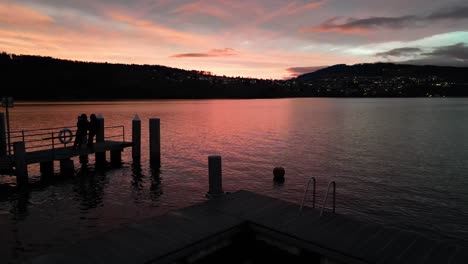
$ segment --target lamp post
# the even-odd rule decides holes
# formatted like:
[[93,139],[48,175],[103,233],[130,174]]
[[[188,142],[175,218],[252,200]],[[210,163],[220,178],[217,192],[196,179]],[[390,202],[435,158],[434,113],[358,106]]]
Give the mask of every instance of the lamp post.
[[3,106],[6,110],[6,116],[7,134],[8,153],[9,156],[11,156],[11,149],[10,132],[9,113],[9,108],[13,108],[14,105],[12,97],[3,97],[2,100],[2,108]]

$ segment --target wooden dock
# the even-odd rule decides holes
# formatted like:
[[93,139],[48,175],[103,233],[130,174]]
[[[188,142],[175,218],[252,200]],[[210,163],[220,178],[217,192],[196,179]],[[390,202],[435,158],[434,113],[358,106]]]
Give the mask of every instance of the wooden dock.
[[[194,263],[234,243],[236,234],[249,233],[253,239],[263,241],[280,250],[287,250],[293,256],[314,256],[308,263],[445,263],[449,264],[468,263],[468,249],[427,238],[416,234],[356,220],[347,216],[328,212],[321,216],[319,210],[305,207],[299,214],[299,205],[292,203],[246,191],[239,191],[227,195],[137,223],[106,233],[92,239],[80,241],[53,252],[33,258],[27,263]],[[225,263],[234,263],[229,261],[230,256],[226,256]],[[235,252],[237,256],[246,252]]]
[[125,148],[133,146],[131,142],[109,141],[99,142],[94,144],[94,151],[84,148],[80,150],[75,150],[71,147],[61,147],[53,149],[42,150],[27,152],[26,155],[26,163],[31,164],[45,162],[53,160],[59,160],[68,159],[79,156],[92,154],[98,152],[103,152],[117,150],[122,150]]

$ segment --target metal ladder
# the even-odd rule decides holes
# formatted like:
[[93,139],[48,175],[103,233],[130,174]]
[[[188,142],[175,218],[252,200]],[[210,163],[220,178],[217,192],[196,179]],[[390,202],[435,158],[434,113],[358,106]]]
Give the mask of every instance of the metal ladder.
[[[315,208],[316,198],[316,181],[315,177],[310,177],[307,183],[307,185],[305,189],[303,197],[299,210],[299,212],[302,212],[310,187],[312,181],[313,193],[312,208]],[[324,215],[323,214],[330,190],[330,187],[333,187],[333,194],[332,192],[333,198],[333,203],[332,212],[335,213],[336,207],[336,185],[335,181],[331,181],[328,185],[326,194],[324,199],[322,203],[321,211],[320,212],[320,216]]]
[[299,212],[303,212],[302,211],[306,198],[310,186],[311,180],[313,183],[313,194],[312,207],[315,208],[316,196],[316,181],[315,177],[310,177],[309,179],[305,190],[304,193],[301,205],[300,204]]
[[327,192],[322,204],[322,207],[320,212],[320,216],[322,216],[324,211],[326,202],[328,197],[328,195],[330,191],[330,186],[334,187],[333,188],[333,203],[332,212],[335,213],[336,203],[336,185],[335,181],[331,181],[328,185],[327,190]]

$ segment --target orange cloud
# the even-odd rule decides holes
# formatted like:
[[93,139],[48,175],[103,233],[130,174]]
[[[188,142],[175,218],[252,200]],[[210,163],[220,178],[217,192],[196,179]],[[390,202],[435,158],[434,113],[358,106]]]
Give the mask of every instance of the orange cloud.
[[4,24],[14,26],[19,26],[17,25],[26,26],[35,25],[39,24],[43,24],[47,25],[53,23],[53,19],[48,16],[28,7],[5,3],[0,3],[0,24]]

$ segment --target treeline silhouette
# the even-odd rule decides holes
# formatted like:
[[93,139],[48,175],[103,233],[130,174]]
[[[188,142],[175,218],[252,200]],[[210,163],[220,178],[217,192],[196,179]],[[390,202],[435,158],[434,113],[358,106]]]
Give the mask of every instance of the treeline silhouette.
[[155,65],[114,64],[74,61],[38,56],[9,54],[4,52],[0,54],[0,70],[2,78],[2,95],[12,96],[17,100],[42,100],[46,101],[63,100],[106,100],[129,99],[199,99],[222,98],[269,98],[292,97],[393,97],[416,96],[468,96],[467,68],[403,65],[383,63],[352,65],[354,66],[337,65],[288,80],[275,80],[217,76],[201,71],[190,71]]
[[169,99],[222,98],[251,98],[282,97],[287,95],[280,91],[284,81],[253,79],[249,78],[213,76],[205,72],[184,70],[162,66],[118,64],[85,62],[56,59],[48,57],[0,53],[0,71],[3,77],[2,93],[13,97],[18,100],[90,100],[123,99],[147,99],[156,98]]

